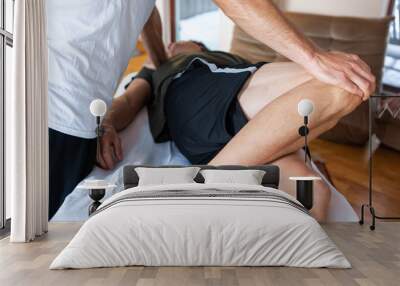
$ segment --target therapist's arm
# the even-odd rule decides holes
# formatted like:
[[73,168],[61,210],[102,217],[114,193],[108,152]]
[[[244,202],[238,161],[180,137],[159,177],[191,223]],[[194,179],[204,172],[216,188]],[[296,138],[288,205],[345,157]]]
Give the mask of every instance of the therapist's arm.
[[97,159],[98,164],[105,169],[112,169],[118,161],[123,160],[123,152],[120,138],[119,138],[118,133],[127,127],[135,118],[138,113],[146,104],[150,98],[151,92],[151,86],[146,80],[139,78],[135,78],[131,83],[123,95],[114,99],[111,107],[105,116],[102,122],[102,126],[104,130],[104,133],[100,140],[100,152],[98,152],[99,156]]
[[141,36],[144,43],[144,46],[151,60],[155,67],[157,67],[164,63],[167,59],[167,55],[162,38],[162,24],[160,16],[157,8],[154,8],[150,16],[143,29]]
[[287,21],[279,9],[269,0],[254,0],[250,1],[240,0],[213,0],[223,11],[226,15],[251,36],[270,47],[276,51],[302,66],[315,77],[320,80],[329,84],[336,85],[352,93],[361,96],[365,101],[375,89],[375,78],[372,74],[369,67],[359,57],[355,55],[336,52],[326,52],[321,50],[312,43],[301,33]]

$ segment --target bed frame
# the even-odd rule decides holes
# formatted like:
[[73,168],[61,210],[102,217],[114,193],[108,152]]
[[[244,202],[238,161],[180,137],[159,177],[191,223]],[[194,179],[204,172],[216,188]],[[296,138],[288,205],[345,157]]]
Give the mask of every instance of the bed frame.
[[[200,165],[193,165],[204,169],[235,170],[241,170],[254,169],[267,171],[262,180],[262,185],[268,187],[278,189],[279,185],[280,172],[278,166],[272,165],[249,166],[229,165],[220,166]],[[167,168],[186,167],[188,166],[176,165],[150,166],[151,165],[126,165],[123,170],[123,177],[124,189],[135,187],[138,185],[139,177],[135,170],[136,167],[150,167]],[[193,179],[198,183],[204,183],[204,179],[200,173]]]

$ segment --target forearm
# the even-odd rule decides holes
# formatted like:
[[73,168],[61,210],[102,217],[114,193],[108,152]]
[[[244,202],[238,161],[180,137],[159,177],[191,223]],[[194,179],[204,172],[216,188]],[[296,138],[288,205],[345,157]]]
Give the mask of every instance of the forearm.
[[162,38],[162,25],[160,16],[158,11],[155,7],[149,19],[144,27],[142,34],[142,38],[144,43],[144,45],[154,66],[157,67],[164,63],[167,59],[167,56],[165,50],[164,44]]
[[299,64],[306,66],[313,58],[316,47],[293,26],[285,18],[277,7],[270,0],[254,0],[250,1],[236,0],[214,0],[228,17],[230,18],[245,31],[256,39],[265,44],[286,57]]
[[122,96],[118,97],[113,100],[112,106],[108,112],[103,120],[102,125],[105,127],[110,126],[114,128],[118,131],[125,129],[135,118],[141,109],[145,106],[147,102],[150,98],[151,93],[151,89],[150,85],[145,79],[137,78],[131,83],[126,91]]

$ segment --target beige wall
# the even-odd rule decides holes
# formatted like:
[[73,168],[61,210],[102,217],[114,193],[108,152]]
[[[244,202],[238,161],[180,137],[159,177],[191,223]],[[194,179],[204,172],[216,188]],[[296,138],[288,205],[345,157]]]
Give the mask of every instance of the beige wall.
[[170,23],[172,19],[170,19],[170,5],[168,0],[156,0],[156,7],[158,8],[163,25],[163,40],[166,45],[170,43],[171,41],[171,36],[170,38],[171,33],[170,28]]
[[366,17],[379,18],[385,16],[387,12],[390,0],[274,0],[281,9],[292,12],[297,12],[317,14],[340,16]]
[[231,45],[232,38],[233,34],[234,23],[220,10],[219,9],[220,19],[220,27],[219,36],[220,34],[219,41],[219,49],[223,51],[229,52]]
[[[379,18],[385,16],[387,12],[390,0],[273,0],[281,9],[286,11],[295,12],[318,14],[336,16],[362,17],[371,18]],[[233,27],[233,22],[220,11],[220,50],[229,51],[232,37]]]

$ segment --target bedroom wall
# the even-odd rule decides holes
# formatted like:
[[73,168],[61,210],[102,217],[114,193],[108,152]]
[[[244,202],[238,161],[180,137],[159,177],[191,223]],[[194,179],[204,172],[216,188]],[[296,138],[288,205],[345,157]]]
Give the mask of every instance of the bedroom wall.
[[170,12],[170,1],[168,0],[156,0],[156,7],[158,8],[163,25],[163,40],[165,44],[169,44],[171,41],[171,36],[170,38],[171,32],[170,25],[171,21]]
[[379,18],[385,16],[388,10],[390,0],[334,0],[336,1],[328,0],[312,0],[314,1],[306,0],[274,0],[280,8],[286,11],[319,14],[324,15],[347,16],[373,18]]
[[[340,16],[374,18],[379,18],[386,15],[391,0],[311,0],[273,0],[283,11],[296,12],[318,14]],[[229,52],[230,48],[233,30],[233,22],[220,11],[220,49]]]

